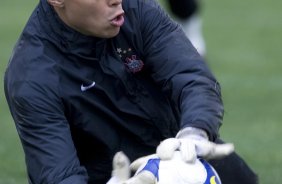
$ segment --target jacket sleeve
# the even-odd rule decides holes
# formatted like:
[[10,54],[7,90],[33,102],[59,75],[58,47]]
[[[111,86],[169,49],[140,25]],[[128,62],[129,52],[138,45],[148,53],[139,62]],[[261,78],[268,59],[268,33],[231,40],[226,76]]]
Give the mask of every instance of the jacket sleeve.
[[185,35],[180,26],[171,20],[157,4],[155,1],[145,1],[141,7],[139,16],[142,23],[140,27],[142,33],[144,58],[145,64],[151,71],[152,77],[161,87],[162,91],[166,93],[176,108],[181,114],[180,127],[183,128],[189,126],[205,129],[209,135],[210,140],[215,140],[218,136],[218,132],[223,116],[223,106],[221,97],[220,86],[203,59],[192,45]]
[[87,184],[87,174],[85,168],[80,166],[79,160],[76,155],[76,151],[72,140],[69,125],[64,116],[63,107],[57,96],[52,89],[37,83],[29,81],[23,82],[19,81],[10,86],[6,86],[6,96],[14,119],[16,124],[16,127],[22,143],[26,158],[27,170],[30,183],[35,184]]

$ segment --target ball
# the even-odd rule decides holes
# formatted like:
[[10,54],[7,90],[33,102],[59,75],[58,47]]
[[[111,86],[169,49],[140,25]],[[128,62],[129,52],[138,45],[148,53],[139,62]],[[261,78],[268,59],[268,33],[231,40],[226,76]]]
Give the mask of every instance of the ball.
[[221,184],[220,178],[215,170],[206,160],[199,158],[196,159],[195,163],[187,163],[183,161],[181,157],[180,152],[176,152],[171,160],[161,160],[158,158],[149,159],[144,165],[140,167],[138,172],[145,170],[149,171],[155,175],[158,184]]

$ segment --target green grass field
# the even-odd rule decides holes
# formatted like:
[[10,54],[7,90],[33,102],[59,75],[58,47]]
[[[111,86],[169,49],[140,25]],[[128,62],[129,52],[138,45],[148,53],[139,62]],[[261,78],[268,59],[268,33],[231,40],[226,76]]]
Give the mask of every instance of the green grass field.
[[[282,180],[282,144],[279,140],[282,140],[282,55],[281,36],[282,28],[281,13],[282,1],[276,0],[262,1],[264,0],[232,1],[218,0],[216,1],[203,1],[203,12],[204,33],[207,45],[207,60],[221,84],[226,112],[223,126],[221,130],[221,135],[226,141],[234,142],[238,153],[242,156],[259,175],[261,184],[279,184]],[[27,184],[23,153],[18,137],[5,100],[3,89],[3,77],[6,66],[13,47],[31,11],[38,1],[32,0],[2,0],[0,8],[0,61],[1,85],[0,136],[0,184]]]

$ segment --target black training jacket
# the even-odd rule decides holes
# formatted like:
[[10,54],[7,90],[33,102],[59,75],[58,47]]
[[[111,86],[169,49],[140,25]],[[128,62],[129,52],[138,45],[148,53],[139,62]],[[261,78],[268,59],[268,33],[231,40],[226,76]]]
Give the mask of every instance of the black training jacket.
[[217,82],[203,60],[185,36],[181,28],[168,17],[154,0],[123,0],[123,8],[125,12],[125,22],[117,36],[111,39],[101,39],[82,35],[63,24],[54,11],[45,0],[41,0],[31,16],[16,45],[13,52],[5,74],[5,93],[25,154],[29,183],[34,184],[104,184],[110,178],[112,167],[112,157],[118,151],[122,150],[128,155],[131,161],[141,156],[154,153],[157,145],[166,138],[175,136],[179,129],[188,126],[201,128],[207,131],[211,140],[216,140],[223,114],[223,109],[219,86]]

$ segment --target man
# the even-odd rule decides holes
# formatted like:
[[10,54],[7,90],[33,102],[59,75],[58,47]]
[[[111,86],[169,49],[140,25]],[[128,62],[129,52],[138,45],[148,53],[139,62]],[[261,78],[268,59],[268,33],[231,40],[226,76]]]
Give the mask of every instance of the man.
[[[63,0],[41,0],[29,20],[14,50],[5,74],[5,94],[21,140],[25,154],[29,183],[34,184],[69,184],[105,184],[111,176],[113,154],[122,150],[131,160],[157,152],[160,159],[170,159],[176,150],[181,150],[184,161],[193,162],[198,155],[209,159],[228,155],[234,150],[231,144],[216,144],[223,114],[223,109],[219,85],[205,63],[188,40],[178,25],[171,21],[155,1],[149,0]],[[248,168],[238,156],[232,155],[214,163],[223,169],[227,167],[238,169]],[[229,161],[237,161],[232,165],[224,165]],[[249,176],[242,179],[253,177]]]

